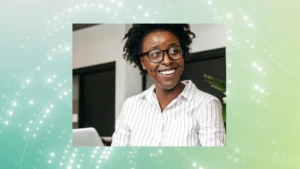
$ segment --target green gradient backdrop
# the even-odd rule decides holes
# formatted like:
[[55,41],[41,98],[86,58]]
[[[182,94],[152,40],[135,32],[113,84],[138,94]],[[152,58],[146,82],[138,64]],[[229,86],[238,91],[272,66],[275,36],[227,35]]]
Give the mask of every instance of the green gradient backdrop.
[[[173,169],[178,168],[195,169],[272,168],[289,169],[300,168],[299,125],[300,114],[299,107],[299,54],[296,49],[299,43],[299,33],[300,27],[298,7],[300,3],[296,1],[266,1],[254,0],[246,2],[240,2],[232,0],[224,1],[191,0],[187,1],[178,0],[128,1],[77,1],[48,1],[29,0],[20,2],[12,1],[1,2],[1,20],[0,101],[0,168],[36,169],[45,168],[101,168],[132,169],[160,168]],[[71,140],[72,56],[72,23],[133,23],[131,22],[206,23],[225,23],[227,27],[227,79],[228,91],[227,102],[228,106],[227,115],[227,146],[223,148],[128,148],[72,148]]]

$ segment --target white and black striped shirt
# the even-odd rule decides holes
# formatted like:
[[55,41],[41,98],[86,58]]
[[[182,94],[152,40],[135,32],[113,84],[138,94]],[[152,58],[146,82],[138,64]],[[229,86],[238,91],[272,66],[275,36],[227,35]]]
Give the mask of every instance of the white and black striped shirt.
[[161,112],[159,104],[154,91],[156,85],[152,85],[151,87],[140,94],[131,97],[125,100],[121,113],[116,122],[116,129],[113,135],[112,142],[112,146],[225,146],[225,131],[222,116],[222,107],[220,101],[215,97],[198,89],[190,79],[186,81],[182,81],[185,85],[185,87],[181,94],[175,99]]

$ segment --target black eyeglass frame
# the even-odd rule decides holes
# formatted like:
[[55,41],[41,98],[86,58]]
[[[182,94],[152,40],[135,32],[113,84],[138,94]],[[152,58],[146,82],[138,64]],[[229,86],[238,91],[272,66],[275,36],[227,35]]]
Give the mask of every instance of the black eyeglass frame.
[[[147,55],[149,59],[152,63],[161,63],[163,61],[165,56],[165,52],[167,52],[167,54],[171,60],[179,60],[182,56],[182,47],[180,46],[171,46],[170,48],[165,50],[155,49],[149,51],[141,54],[138,56],[141,57],[147,54]],[[158,62],[153,62],[150,57],[149,54],[151,51],[155,51],[153,50],[158,50],[162,52],[162,59]],[[180,53],[180,57],[178,59],[174,59],[170,57],[169,52],[169,50],[173,47],[180,47],[181,51]]]

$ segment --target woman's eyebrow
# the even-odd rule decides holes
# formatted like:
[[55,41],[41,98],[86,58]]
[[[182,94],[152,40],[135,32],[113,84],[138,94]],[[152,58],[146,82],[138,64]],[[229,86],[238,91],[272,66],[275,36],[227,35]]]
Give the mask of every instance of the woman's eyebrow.
[[[155,45],[155,46],[150,47],[148,50],[159,49],[159,45]],[[175,46],[179,46],[179,44],[178,44],[174,42],[175,43],[171,43],[167,46],[170,47]]]
[[151,47],[147,50],[158,49],[159,49],[158,46],[160,45],[156,45]]
[[171,43],[167,46],[171,47],[169,46],[179,46],[179,44],[175,43]]

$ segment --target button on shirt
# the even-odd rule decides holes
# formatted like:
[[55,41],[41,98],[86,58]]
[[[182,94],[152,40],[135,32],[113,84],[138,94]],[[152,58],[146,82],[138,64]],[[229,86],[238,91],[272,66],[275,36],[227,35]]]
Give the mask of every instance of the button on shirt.
[[116,122],[116,129],[113,135],[112,142],[112,146],[225,146],[225,131],[222,116],[222,107],[220,101],[215,97],[198,89],[191,80],[181,82],[186,86],[179,96],[175,99],[161,112],[159,104],[154,91],[156,85],[152,85],[151,87],[140,94],[131,97],[125,100],[122,110]]

